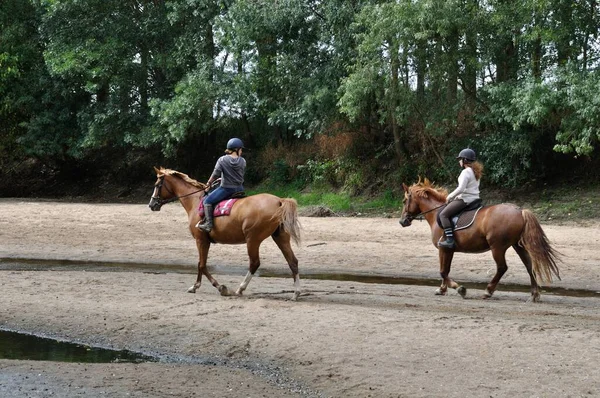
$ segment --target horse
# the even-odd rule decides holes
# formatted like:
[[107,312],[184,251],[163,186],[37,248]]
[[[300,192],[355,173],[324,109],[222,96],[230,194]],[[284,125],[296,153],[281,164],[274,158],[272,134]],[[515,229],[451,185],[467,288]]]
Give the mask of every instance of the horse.
[[[552,273],[560,280],[559,270],[557,264],[560,259],[561,254],[552,247],[538,220],[530,210],[520,208],[515,205],[503,203],[498,205],[485,206],[478,211],[472,225],[454,233],[456,245],[454,249],[439,248],[440,274],[442,278],[441,286],[436,291],[436,295],[446,295],[448,286],[454,289],[465,299],[467,290],[449,277],[454,252],[479,253],[490,251],[497,267],[496,273],[487,286],[482,298],[487,299],[492,297],[500,280],[508,269],[505,254],[510,246],[514,249],[525,266],[531,281],[531,300],[536,303],[540,298],[540,289],[538,283],[552,282]],[[409,187],[403,183],[404,194],[403,207],[400,220],[402,227],[409,227],[413,219],[423,216],[430,225],[432,241],[435,247],[443,234],[443,230],[437,223],[437,214],[446,202],[447,190],[434,186],[427,178],[423,182],[419,181]]]
[[[204,274],[222,296],[241,296],[260,265],[259,246],[270,235],[281,251],[292,272],[295,290],[291,300],[297,300],[301,292],[298,268],[298,261],[292,249],[291,240],[299,245],[301,228],[297,213],[297,202],[290,198],[282,198],[269,194],[258,194],[238,199],[228,216],[215,217],[213,230],[209,234],[195,227],[200,218],[198,211],[199,204],[206,194],[207,186],[191,178],[185,174],[174,170],[154,167],[157,177],[149,204],[151,211],[159,211],[164,204],[179,200],[188,215],[189,229],[195,240],[199,256],[197,280],[187,291],[194,294],[200,286]],[[211,242],[225,244],[246,244],[249,258],[249,269],[244,279],[234,294],[224,285],[220,285],[207,268],[207,258]]]

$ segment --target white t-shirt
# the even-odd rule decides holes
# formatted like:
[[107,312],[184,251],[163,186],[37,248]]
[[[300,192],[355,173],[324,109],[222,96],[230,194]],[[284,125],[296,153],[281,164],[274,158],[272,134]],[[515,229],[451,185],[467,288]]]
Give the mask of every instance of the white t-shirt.
[[452,192],[448,196],[448,201],[449,201],[455,198],[461,199],[467,204],[479,199],[479,185],[480,181],[476,179],[474,172],[471,167],[465,167],[460,174],[458,178],[458,187]]

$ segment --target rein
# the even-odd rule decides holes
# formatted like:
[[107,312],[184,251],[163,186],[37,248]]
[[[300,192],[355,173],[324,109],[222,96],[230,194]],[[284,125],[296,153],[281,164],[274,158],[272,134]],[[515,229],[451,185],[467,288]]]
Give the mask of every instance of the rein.
[[433,208],[429,210],[422,212],[414,216],[409,216],[411,220],[417,220],[421,221],[424,219],[422,218],[417,218],[436,210],[440,208],[445,206],[448,203],[445,203],[441,205]]

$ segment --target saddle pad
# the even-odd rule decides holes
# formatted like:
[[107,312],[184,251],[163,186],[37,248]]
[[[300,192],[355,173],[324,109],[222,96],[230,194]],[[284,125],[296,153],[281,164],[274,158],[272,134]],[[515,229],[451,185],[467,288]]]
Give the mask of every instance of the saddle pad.
[[466,211],[461,213],[457,216],[452,219],[453,223],[455,226],[455,230],[465,229],[472,225],[476,216],[478,212],[482,207]]
[[[454,231],[458,230],[465,229],[469,227],[473,224],[475,218],[478,212],[483,207],[481,204],[477,207],[472,209],[462,211],[452,218],[451,221],[454,226]],[[437,214],[437,223],[440,228],[443,228],[440,218],[440,214],[441,210]]]
[[[239,199],[230,198],[232,199],[227,199],[220,202],[215,206],[213,213],[214,217],[223,216],[229,215],[233,206]],[[199,215],[202,219],[205,215],[204,208],[204,204],[201,200],[198,210]]]

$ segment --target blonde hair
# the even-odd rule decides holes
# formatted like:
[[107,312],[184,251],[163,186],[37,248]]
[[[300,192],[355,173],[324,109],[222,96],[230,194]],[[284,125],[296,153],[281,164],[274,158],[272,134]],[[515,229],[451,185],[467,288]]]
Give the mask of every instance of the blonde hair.
[[465,166],[471,167],[475,175],[476,179],[477,180],[481,180],[479,179],[483,176],[483,172],[484,168],[483,164],[478,161],[474,161],[474,162],[465,163]]

